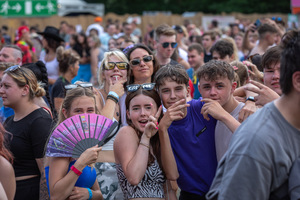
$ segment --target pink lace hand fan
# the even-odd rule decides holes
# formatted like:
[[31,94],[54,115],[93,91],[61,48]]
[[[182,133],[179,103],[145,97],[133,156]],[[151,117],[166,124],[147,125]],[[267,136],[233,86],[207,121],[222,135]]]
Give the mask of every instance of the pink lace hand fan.
[[96,145],[101,146],[105,144],[109,140],[106,140],[116,134],[116,130],[118,123],[111,120],[101,115],[93,114],[84,114],[76,115],[72,117],[67,119],[58,125],[51,135],[47,147],[46,156],[51,157],[70,157],[77,158],[87,149]]

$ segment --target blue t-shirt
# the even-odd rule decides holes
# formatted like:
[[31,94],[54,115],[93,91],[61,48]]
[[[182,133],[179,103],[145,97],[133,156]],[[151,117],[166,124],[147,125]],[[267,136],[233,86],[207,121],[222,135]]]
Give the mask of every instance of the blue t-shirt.
[[173,121],[168,130],[169,135],[172,148],[176,161],[179,173],[179,177],[177,181],[178,185],[183,191],[192,193],[203,196],[207,193],[211,185],[216,172],[217,164],[215,145],[215,139],[214,132],[216,124],[216,120],[211,117],[209,121],[206,120],[201,113],[201,109],[204,103],[199,100],[193,100],[189,102],[190,106],[187,109],[187,115],[183,120]]
[[194,87],[193,99],[198,99],[202,96],[201,95],[198,89],[198,82],[199,82],[197,78],[196,74],[194,74],[194,69],[192,68],[190,68],[186,70],[190,79],[191,79]]

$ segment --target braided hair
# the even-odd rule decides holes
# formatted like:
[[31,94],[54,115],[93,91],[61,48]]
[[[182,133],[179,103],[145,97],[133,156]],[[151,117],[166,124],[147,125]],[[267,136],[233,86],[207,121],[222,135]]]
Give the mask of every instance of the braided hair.
[[54,110],[54,108],[52,102],[50,99],[49,90],[48,78],[47,69],[45,65],[42,61],[38,61],[35,63],[31,63],[25,64],[21,67],[25,67],[31,70],[35,75],[37,79],[37,81],[43,83],[40,85],[42,85],[46,93],[45,97],[46,97],[48,103],[49,103],[52,114]]

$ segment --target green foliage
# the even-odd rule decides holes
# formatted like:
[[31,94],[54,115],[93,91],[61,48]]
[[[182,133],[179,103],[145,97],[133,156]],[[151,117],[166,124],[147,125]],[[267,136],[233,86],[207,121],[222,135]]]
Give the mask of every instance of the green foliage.
[[187,11],[192,12],[200,12],[216,14],[223,12],[229,13],[232,12],[238,12],[247,14],[254,13],[290,13],[290,0],[281,0],[277,1],[271,0],[211,0],[86,0],[87,2],[92,3],[105,3],[105,12],[113,12],[117,14],[134,13],[141,14],[145,11],[170,11],[173,13],[181,14]]

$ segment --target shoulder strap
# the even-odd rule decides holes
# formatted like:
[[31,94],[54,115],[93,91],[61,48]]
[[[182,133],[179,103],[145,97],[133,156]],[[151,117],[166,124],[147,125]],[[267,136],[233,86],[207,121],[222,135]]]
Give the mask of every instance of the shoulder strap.
[[48,113],[49,113],[49,114],[53,120],[53,116],[51,110],[48,108],[43,106],[42,108]]

